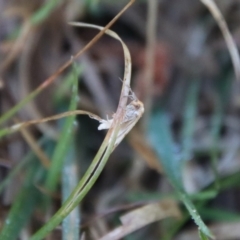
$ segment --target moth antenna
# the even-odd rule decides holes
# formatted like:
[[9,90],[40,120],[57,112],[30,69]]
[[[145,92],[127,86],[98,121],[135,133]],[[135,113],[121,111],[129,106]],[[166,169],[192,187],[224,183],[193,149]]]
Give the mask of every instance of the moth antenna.
[[[132,100],[138,100],[138,99],[135,94],[131,88],[128,84],[125,85],[129,88],[130,94],[127,96]],[[119,77],[119,79],[122,83],[124,81]]]
[[129,97],[131,100],[138,100],[138,99],[135,94],[132,90],[133,89],[129,88],[130,92]]

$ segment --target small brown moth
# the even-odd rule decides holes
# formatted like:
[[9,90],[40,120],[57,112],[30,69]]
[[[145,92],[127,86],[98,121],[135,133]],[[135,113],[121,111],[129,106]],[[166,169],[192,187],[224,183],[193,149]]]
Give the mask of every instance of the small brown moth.
[[[144,107],[143,103],[139,100],[138,99],[132,90],[130,89],[131,95],[130,93],[129,97],[132,101],[127,105],[125,110],[124,113],[124,117],[122,123],[121,121],[120,129],[116,138],[115,145],[114,143],[114,148],[118,145],[129,132],[135,125],[144,113]],[[98,130],[109,129],[112,127],[113,120],[115,114],[113,114],[111,119],[108,118],[108,115],[106,120],[104,119],[99,120],[100,124],[98,128]]]

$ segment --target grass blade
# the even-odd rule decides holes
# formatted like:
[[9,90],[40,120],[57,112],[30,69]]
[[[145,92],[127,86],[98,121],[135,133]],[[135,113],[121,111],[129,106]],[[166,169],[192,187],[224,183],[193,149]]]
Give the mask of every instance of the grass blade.
[[173,185],[177,187],[177,189],[183,189],[182,178],[181,174],[182,164],[180,160],[178,158],[176,154],[174,154],[174,145],[171,131],[168,125],[168,119],[166,115],[163,111],[162,111],[153,115],[150,121],[149,137],[153,147],[156,151],[158,155],[161,159],[161,163],[167,174],[169,174],[168,176]]
[[150,122],[149,134],[150,140],[154,149],[155,149],[161,160],[162,165],[168,178],[176,190],[181,200],[184,204],[188,210],[188,211],[201,231],[206,235],[210,237],[213,237],[211,233],[207,227],[202,220],[195,207],[192,203],[188,195],[184,192],[181,173],[182,175],[182,162],[179,158],[179,154],[174,153],[174,143],[172,139],[172,134],[170,130],[169,123],[168,119],[166,115],[163,111],[156,112],[158,113],[153,114],[152,118]]
[[[62,202],[64,203],[67,199],[77,184],[78,182],[78,167],[76,163],[76,158],[74,144],[75,143],[71,142],[71,147],[67,155],[66,159],[64,163],[62,174]],[[78,206],[63,220],[62,229],[62,239],[65,240],[78,240],[80,235],[80,207]]]
[[231,33],[230,32],[226,22],[221,12],[217,6],[214,0],[200,0],[209,10],[217,23],[220,29],[221,30],[226,43],[231,57],[234,68],[235,74],[237,80],[240,80],[240,73],[239,69],[240,63],[240,59],[237,46],[235,42]]
[[[71,137],[72,137],[74,127],[75,115],[71,116],[69,116],[65,121],[63,128],[63,130],[60,135],[59,141],[56,147],[52,158],[51,167],[48,174],[46,181],[46,187],[51,191],[55,191],[56,186],[62,169],[65,157],[68,151],[69,146]],[[78,102],[78,72],[77,68],[74,64],[73,67],[74,68],[73,72],[75,80],[73,84],[72,91],[72,95],[69,110],[72,111],[76,110]]]
[[[114,32],[110,30],[106,30],[106,34],[107,34],[121,42],[123,48],[124,54],[125,65],[123,83],[119,102],[118,107],[113,120],[111,127],[108,131],[106,136],[101,146],[91,164],[81,180],[69,197],[55,215],[35,234],[29,240],[38,240],[42,239],[50,232],[72,211],[80,202],[85,196],[91,188],[96,181],[103,169],[110,155],[114,151],[115,144],[123,119],[125,110],[127,106],[127,100],[126,96],[129,96],[129,88],[131,81],[131,56],[129,51],[127,47],[120,37]],[[73,23],[72,25],[79,25],[98,29],[102,32],[107,27],[103,28],[95,25]],[[126,10],[134,1],[133,0],[128,3],[124,9]]]
[[63,0],[52,0],[48,1],[37,11],[36,12],[31,18],[31,23],[35,25],[41,23],[43,21],[50,15],[57,5],[57,4],[61,2]]
[[209,238],[201,231],[199,231],[199,236],[201,240],[208,240]]
[[36,172],[42,171],[44,170],[39,164],[36,160],[33,166],[33,163],[29,169],[25,179],[24,184],[15,200],[13,204],[3,227],[0,234],[0,240],[12,240],[17,239],[22,228],[26,225],[29,220],[32,213],[39,200],[40,196],[39,192],[33,183],[36,181]]
[[[103,36],[106,32],[117,20],[135,1],[136,0],[131,0],[105,27],[101,28],[101,30],[85,47],[78,52],[68,61],[64,64],[54,73],[32,92],[12,108],[1,116],[0,119],[0,125],[2,124],[15,115],[23,106],[29,102],[34,98],[47,87],[54,82],[54,81],[63,71],[69,67],[76,58],[80,56],[94,44]],[[130,85],[130,82],[125,82],[129,85]]]
[[187,95],[186,100],[185,110],[183,118],[182,141],[182,155],[183,161],[187,161],[191,158],[192,144],[192,139],[195,125],[195,121],[197,112],[197,108],[199,85],[199,81],[197,80],[191,80],[191,84]]

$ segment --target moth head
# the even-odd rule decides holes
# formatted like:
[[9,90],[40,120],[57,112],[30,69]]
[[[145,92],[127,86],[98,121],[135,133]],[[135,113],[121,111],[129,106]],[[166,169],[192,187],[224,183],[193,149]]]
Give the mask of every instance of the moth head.
[[137,110],[138,110],[142,108],[143,110],[144,108],[143,107],[143,103],[141,101],[137,100],[133,101],[132,100],[131,105]]

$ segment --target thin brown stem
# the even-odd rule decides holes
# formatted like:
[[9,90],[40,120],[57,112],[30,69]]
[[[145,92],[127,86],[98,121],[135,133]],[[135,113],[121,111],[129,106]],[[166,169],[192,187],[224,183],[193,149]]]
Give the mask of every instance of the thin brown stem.
[[156,0],[148,0],[148,5],[147,26],[147,40],[146,53],[145,80],[144,78],[145,92],[144,102],[145,108],[145,114],[143,118],[143,129],[145,129],[147,124],[152,106],[152,95],[154,76],[154,65],[156,42],[157,23],[158,1]]

